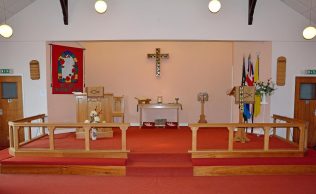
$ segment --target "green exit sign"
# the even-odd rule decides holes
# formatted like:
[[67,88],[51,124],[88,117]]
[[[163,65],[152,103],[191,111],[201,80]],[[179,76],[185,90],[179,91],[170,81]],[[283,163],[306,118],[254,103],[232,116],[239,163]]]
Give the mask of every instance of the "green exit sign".
[[13,69],[0,69],[0,74],[13,74]]
[[316,74],[316,69],[311,69],[309,70],[305,70],[306,74],[314,74],[312,75]]

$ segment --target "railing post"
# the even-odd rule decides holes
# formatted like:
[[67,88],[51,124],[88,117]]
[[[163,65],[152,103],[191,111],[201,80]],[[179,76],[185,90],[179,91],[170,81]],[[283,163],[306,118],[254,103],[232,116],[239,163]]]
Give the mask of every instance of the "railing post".
[[[275,137],[276,133],[276,127],[273,127],[273,134]],[[276,118],[273,118],[273,123],[276,123]]]
[[54,133],[55,127],[54,126],[52,127],[48,127],[49,133],[49,142],[50,150],[54,150],[55,149],[54,140]]
[[[45,134],[45,127],[41,127],[42,136],[43,135]],[[44,118],[45,117],[41,118],[42,123],[46,122],[45,121]]]
[[32,139],[31,131],[31,127],[28,127],[28,138],[30,142]]
[[309,133],[308,129],[309,131],[308,127],[308,123],[306,122],[304,126],[305,135],[305,139],[304,142],[305,140],[304,144],[304,148],[307,149],[308,139],[308,133]]
[[121,145],[122,143],[121,147],[122,151],[126,151],[127,150],[126,141],[126,132],[128,128],[127,126],[120,126],[121,132]]
[[270,127],[264,127],[264,151],[268,151],[269,149],[269,133]]
[[234,128],[232,127],[228,127],[229,132],[228,145],[228,151],[233,151],[233,143],[234,135],[233,137],[234,133]]
[[85,150],[88,151],[90,150],[90,127],[88,126],[89,127],[84,127],[85,141]]
[[290,127],[287,127],[286,130],[286,140],[289,141],[290,141]]
[[305,143],[304,141],[305,137],[305,129],[304,131],[305,128],[301,126],[298,127],[300,132],[299,135],[300,133],[299,140],[299,151],[304,151]]
[[13,138],[13,127],[11,123],[9,123],[9,140],[10,148],[13,148],[13,141],[14,143]]
[[19,146],[19,135],[18,134],[20,127],[13,126],[13,141],[14,149],[17,150],[18,150]]
[[192,132],[192,151],[197,151],[197,132],[199,128],[200,127],[190,127]]

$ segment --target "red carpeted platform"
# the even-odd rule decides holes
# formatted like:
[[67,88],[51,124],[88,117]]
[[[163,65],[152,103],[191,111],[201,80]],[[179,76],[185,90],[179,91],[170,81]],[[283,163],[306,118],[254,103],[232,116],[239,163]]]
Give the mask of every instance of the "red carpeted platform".
[[192,162],[194,166],[232,166],[253,165],[316,165],[316,151],[314,150],[308,150],[305,155],[305,157],[276,157],[268,158],[270,157],[260,158],[194,158],[193,157]]
[[27,165],[76,165],[83,165],[104,166],[125,166],[126,164],[126,159],[122,158],[67,158],[61,157],[63,158],[51,157],[10,157],[12,158],[5,159],[1,161],[1,164],[7,165],[6,164],[16,165],[20,164]]
[[[83,158],[61,158],[39,157],[16,157],[8,158],[7,151],[0,152],[0,159],[3,154],[2,165],[75,165],[98,166],[126,166],[126,176],[192,176],[194,171],[194,167],[205,166],[221,166],[278,165],[282,166],[287,165],[316,165],[316,152],[310,149],[303,158],[279,158],[275,157],[271,158],[223,158],[191,159],[191,154],[187,153],[191,148],[191,130],[187,127],[182,127],[179,129],[159,128],[147,129],[141,129],[138,127],[130,127],[127,131],[127,148],[130,152],[127,159]],[[211,129],[200,129],[198,133],[198,149],[227,149],[228,143],[228,130],[224,128],[213,128]],[[55,145],[57,149],[65,148],[70,149],[84,149],[84,139],[76,139],[74,133],[69,133],[65,134],[55,134]],[[91,141],[91,150],[106,149],[119,149],[121,145],[121,133],[119,129],[114,129],[114,138],[103,138],[95,141]],[[245,143],[234,142],[234,148],[239,149],[263,149],[263,135],[247,134],[251,142]],[[293,144],[289,144],[274,137],[270,137],[270,148],[274,149],[278,148],[287,149],[292,149],[297,147]],[[48,148],[49,144],[48,136],[40,139],[23,146],[25,148]]]

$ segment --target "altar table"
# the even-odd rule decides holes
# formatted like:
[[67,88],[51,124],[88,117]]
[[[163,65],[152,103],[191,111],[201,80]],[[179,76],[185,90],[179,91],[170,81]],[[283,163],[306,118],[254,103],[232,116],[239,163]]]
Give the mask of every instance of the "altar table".
[[182,104],[178,103],[166,103],[168,104],[160,103],[156,103],[154,104],[138,104],[137,107],[137,111],[139,110],[140,117],[139,115],[140,123],[140,127],[141,127],[143,122],[142,121],[142,115],[143,109],[176,109],[177,111],[177,127],[179,127],[179,109],[183,110],[182,109]]

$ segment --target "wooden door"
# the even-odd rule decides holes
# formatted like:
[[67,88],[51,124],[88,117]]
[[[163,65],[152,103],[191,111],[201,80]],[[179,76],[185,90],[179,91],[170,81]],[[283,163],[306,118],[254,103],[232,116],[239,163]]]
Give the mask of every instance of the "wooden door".
[[[295,92],[295,101],[294,114],[294,118],[303,120],[307,122],[308,122],[309,127],[308,128],[308,147],[315,147],[316,145],[316,77],[296,77]],[[299,133],[298,129],[294,130],[293,138],[295,142],[298,142],[299,134]]]
[[[0,149],[6,148],[9,147],[9,132],[8,121],[11,121],[23,118],[23,111],[22,88],[22,81],[21,76],[0,76]],[[20,141],[24,141],[20,137]],[[20,133],[23,133],[21,129]]]

